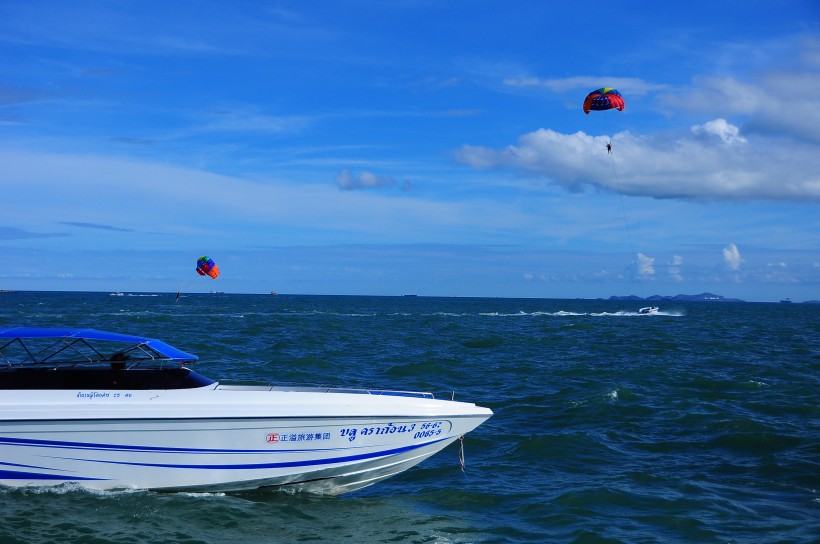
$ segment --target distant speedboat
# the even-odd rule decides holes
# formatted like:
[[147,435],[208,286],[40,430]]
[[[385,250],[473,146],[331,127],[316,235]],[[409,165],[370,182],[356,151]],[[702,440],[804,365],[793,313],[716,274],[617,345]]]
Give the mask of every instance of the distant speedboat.
[[793,302],[788,298],[784,299],[781,299],[780,302],[781,303],[789,304]]
[[644,315],[654,314],[658,312],[659,311],[659,307],[650,306],[648,307],[639,308],[638,313]]
[[19,487],[72,483],[95,489],[139,488],[158,490],[228,491],[280,487],[334,495],[365,487],[409,469],[454,442],[493,415],[492,410],[469,403],[435,399],[430,393],[313,387],[220,384],[187,368],[199,358],[158,340],[89,329],[36,328],[19,327],[0,330],[0,485]]
[[113,292],[109,294],[111,295],[109,296],[124,296],[124,293],[122,292]]

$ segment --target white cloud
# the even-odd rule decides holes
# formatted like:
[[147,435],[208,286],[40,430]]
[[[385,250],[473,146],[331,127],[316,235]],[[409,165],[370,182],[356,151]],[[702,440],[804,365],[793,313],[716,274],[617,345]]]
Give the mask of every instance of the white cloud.
[[[741,136],[738,128],[720,118],[679,133],[637,136],[627,132],[616,133],[612,136],[593,136],[582,131],[566,134],[543,128],[519,137],[517,144],[498,149],[465,145],[454,153],[457,161],[479,169],[510,168],[529,176],[546,178],[571,192],[580,192],[586,187],[599,187],[630,195],[669,198],[724,200],[777,200],[820,201],[820,152],[811,143],[801,144],[758,136],[748,142]],[[612,157],[607,155],[605,144],[611,139],[613,147]]]
[[755,51],[755,44],[749,44],[749,54],[760,53],[767,49],[778,52],[780,56],[769,58],[758,63],[761,67],[744,78],[725,76],[695,76],[690,86],[675,93],[661,95],[661,100],[667,103],[669,108],[680,110],[742,119],[745,134],[756,133],[820,143],[820,95],[805,90],[820,88],[820,73],[817,69],[817,53],[820,49],[820,39],[795,40],[792,44],[760,44],[760,49]]
[[509,167],[538,176],[548,176],[566,189],[575,192],[580,191],[585,183],[603,176],[605,163],[589,160],[597,155],[601,158],[605,157],[600,151],[605,149],[605,139],[591,136],[582,132],[567,135],[548,129],[540,129],[534,132],[520,136],[518,146],[511,145],[501,150],[470,146],[464,146],[456,152],[456,160],[479,169]]
[[378,176],[370,172],[364,171],[358,174],[346,169],[344,169],[337,174],[336,181],[340,189],[345,190],[351,190],[370,189],[396,185],[396,181],[393,177],[387,176]]
[[701,125],[690,127],[694,135],[715,136],[721,139],[725,144],[730,145],[738,143],[744,144],[748,142],[745,138],[741,137],[739,128],[730,124],[724,119],[719,118]]
[[735,271],[739,270],[742,260],[739,250],[735,244],[731,243],[723,249],[722,252],[725,265],[731,271]]
[[677,255],[673,255],[668,264],[668,272],[671,279],[677,282],[682,282],[684,279],[681,273],[680,267],[683,265],[684,260],[682,256]]
[[654,264],[655,258],[647,256],[639,252],[637,255],[637,260],[638,274],[643,277],[647,277],[652,276],[655,274]]

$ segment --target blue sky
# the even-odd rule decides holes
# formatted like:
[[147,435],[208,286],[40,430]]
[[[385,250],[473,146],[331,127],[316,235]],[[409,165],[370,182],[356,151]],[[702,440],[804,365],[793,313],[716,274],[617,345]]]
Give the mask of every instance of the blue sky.
[[[820,6],[812,0],[655,2],[433,1],[199,2],[43,1],[0,2],[0,289],[124,291],[345,294],[579,298],[711,292],[752,301],[820,299]],[[602,86],[616,87],[626,98],[626,110],[585,115],[580,107],[587,92]],[[209,254],[223,271],[217,281],[195,275],[195,260]]]

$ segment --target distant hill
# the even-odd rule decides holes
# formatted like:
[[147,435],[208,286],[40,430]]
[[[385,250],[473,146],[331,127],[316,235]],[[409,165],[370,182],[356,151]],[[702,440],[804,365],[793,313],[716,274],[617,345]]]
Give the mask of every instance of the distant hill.
[[710,293],[702,293],[694,295],[679,294],[674,296],[668,296],[654,295],[644,298],[633,295],[625,296],[611,296],[608,300],[619,301],[688,301],[729,302],[746,302],[740,299],[730,298]]

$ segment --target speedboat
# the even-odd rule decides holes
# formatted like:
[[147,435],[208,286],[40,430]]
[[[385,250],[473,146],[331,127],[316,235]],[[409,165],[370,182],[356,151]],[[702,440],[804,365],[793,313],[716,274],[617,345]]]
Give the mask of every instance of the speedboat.
[[639,308],[638,313],[644,315],[654,314],[658,312],[659,311],[659,307],[651,306],[647,307]]
[[226,384],[209,379],[189,368],[198,358],[156,339],[87,329],[17,327],[0,330],[0,486],[49,486],[70,483],[101,490],[126,488],[215,492],[277,487],[333,495],[362,488],[409,469],[454,442],[492,416],[492,410],[471,403],[437,399],[431,393],[318,387]]

